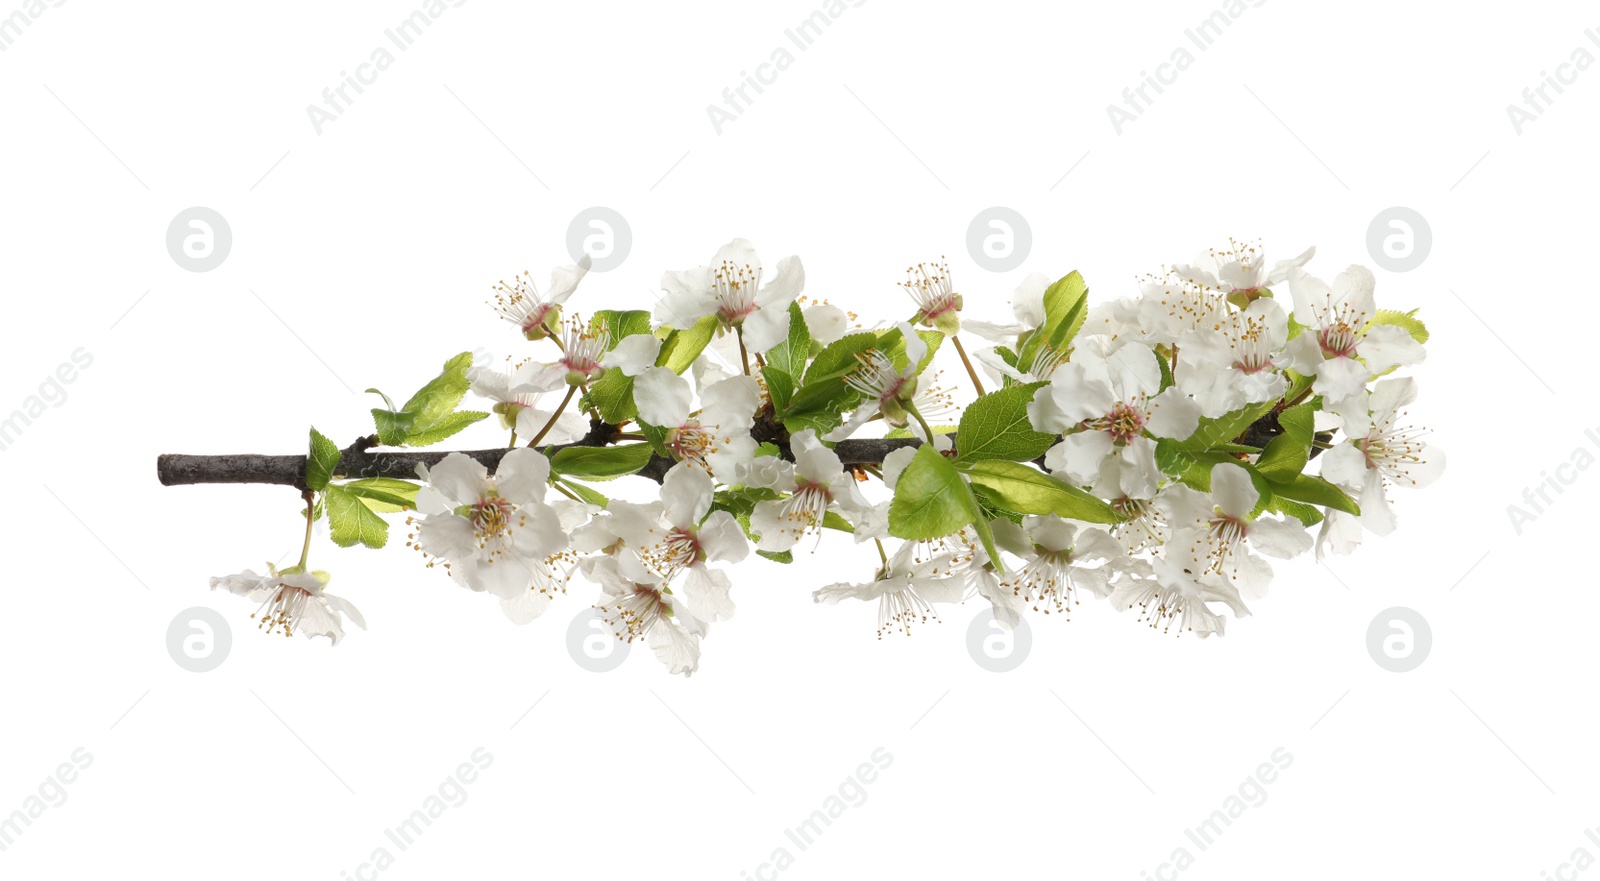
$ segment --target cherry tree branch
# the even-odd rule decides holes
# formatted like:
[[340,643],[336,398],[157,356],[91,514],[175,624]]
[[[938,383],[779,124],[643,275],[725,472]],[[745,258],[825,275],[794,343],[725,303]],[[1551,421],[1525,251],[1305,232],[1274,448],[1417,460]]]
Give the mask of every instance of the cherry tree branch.
[[[157,475],[162,486],[254,483],[292,486],[304,491],[305,455],[226,454],[214,455],[163,454],[157,458]],[[362,437],[342,452],[336,475],[350,479],[383,477],[417,480],[417,465],[434,466],[453,451],[407,452],[372,452],[376,437]],[[914,438],[896,439],[856,439],[840,442],[834,449],[844,464],[879,464],[893,450],[921,444]],[[575,442],[539,448],[548,454],[570,447],[604,447],[616,442],[619,429],[613,425],[592,419],[589,433]],[[788,459],[788,440],[775,425],[758,423],[752,434],[759,440],[774,442]],[[493,473],[508,448],[457,451],[478,461]],[[636,474],[660,482],[675,462],[657,454]]]
[[[157,458],[157,476],[164,486],[207,484],[261,484],[284,485],[305,491],[306,455],[225,454],[217,455],[162,454]],[[378,444],[375,435],[361,438],[343,451],[336,474],[347,479],[382,477],[417,480],[417,465],[432,467],[454,451],[408,452],[370,452]],[[839,442],[833,449],[844,465],[881,465],[885,457],[897,449],[920,446],[917,438],[889,438],[881,439],[850,439]],[[574,447],[602,447],[617,443],[620,427],[592,419],[589,432],[575,442],[539,448],[547,454]],[[1237,441],[1260,448],[1283,431],[1273,410],[1249,427]],[[756,440],[776,444],[786,460],[791,458],[787,434],[768,418],[758,420],[751,434]],[[638,475],[661,483],[674,461],[655,453]],[[494,472],[508,448],[460,451]],[[1314,446],[1310,453],[1313,458],[1322,451]],[[1318,440],[1326,440],[1331,434],[1319,433]]]

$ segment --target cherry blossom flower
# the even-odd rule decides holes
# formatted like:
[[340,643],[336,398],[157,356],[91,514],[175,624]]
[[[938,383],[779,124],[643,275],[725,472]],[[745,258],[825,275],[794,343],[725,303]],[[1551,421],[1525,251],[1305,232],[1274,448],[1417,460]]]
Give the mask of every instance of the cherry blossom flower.
[[917,310],[914,322],[936,328],[947,336],[953,335],[961,329],[960,313],[963,301],[962,296],[954,290],[947,262],[933,264],[921,263],[907,270],[908,280],[900,283],[916,304]]
[[1202,638],[1224,634],[1226,617],[1211,608],[1210,603],[1222,603],[1231,610],[1236,618],[1250,616],[1237,590],[1220,577],[1203,573],[1204,567],[1179,551],[1176,555],[1164,554],[1135,567],[1139,574],[1119,581],[1110,598],[1111,605],[1120,611],[1140,608],[1139,621],[1148,622],[1151,628],[1169,632],[1175,624],[1181,632],[1194,632]]
[[[854,476],[844,468],[837,454],[817,440],[815,430],[805,429],[791,437],[791,447],[795,461],[793,469],[778,475],[778,481],[772,488],[789,495],[781,500],[767,500],[757,503],[751,516],[751,530],[760,536],[758,547],[762,551],[779,552],[793,548],[806,533],[820,533],[824,517],[830,509],[837,508],[853,523],[870,520],[876,512],[874,506],[860,493]],[[864,540],[865,535],[857,535],[857,541]]]
[[669,470],[662,484],[660,501],[641,505],[614,501],[608,506],[617,536],[652,570],[668,583],[678,578],[677,590],[691,615],[708,623],[731,617],[735,607],[729,595],[732,584],[724,570],[707,565],[716,562],[739,563],[749,554],[749,544],[737,520],[727,511],[710,512],[714,493],[712,477],[691,463],[683,462]]
[[528,340],[540,340],[559,332],[562,306],[575,290],[592,265],[592,258],[586,253],[576,265],[559,267],[552,271],[551,283],[547,291],[541,295],[527,271],[515,277],[510,285],[503,281],[496,285],[495,307],[504,319],[517,326]]
[[1218,417],[1247,405],[1280,399],[1286,390],[1287,381],[1278,368],[1287,358],[1284,352],[1288,334],[1288,316],[1274,299],[1260,298],[1241,311],[1226,311],[1218,314],[1207,332],[1188,336],[1182,348],[1181,370],[1175,378],[1177,385],[1196,400],[1204,417]]
[[558,514],[543,502],[551,461],[539,451],[521,446],[506,453],[492,478],[484,465],[461,453],[451,453],[431,469],[419,466],[419,475],[428,483],[417,495],[417,511],[423,515],[411,545],[430,557],[429,566],[442,559],[453,580],[475,591],[486,591],[502,599],[517,599],[541,573],[534,564],[560,553],[568,544]]
[[1220,463],[1211,468],[1211,493],[1201,493],[1184,486],[1172,487],[1158,498],[1175,530],[1168,546],[1187,549],[1205,572],[1223,576],[1241,588],[1245,597],[1253,600],[1264,596],[1273,574],[1270,565],[1252,550],[1282,559],[1290,559],[1312,548],[1312,537],[1299,522],[1265,516],[1253,519],[1252,515],[1261,496],[1244,467],[1236,464]]
[[668,368],[650,367],[635,379],[634,394],[640,421],[666,430],[665,445],[678,460],[694,463],[725,483],[735,478],[739,464],[751,460],[758,445],[749,434],[761,399],[758,384],[751,377],[737,376],[718,381],[703,390],[699,414],[692,414],[692,392],[688,381]]
[[1445,466],[1445,456],[1442,450],[1422,442],[1422,428],[1396,426],[1402,408],[1413,402],[1416,396],[1416,381],[1409,377],[1378,381],[1371,393],[1356,396],[1357,406],[1345,408],[1343,429],[1350,438],[1322,455],[1321,474],[1329,481],[1359,492],[1360,524],[1375,534],[1388,535],[1395,527],[1395,518],[1386,495],[1386,487],[1390,485],[1418,488],[1428,486],[1441,475]]
[[929,556],[922,555],[926,548],[916,543],[907,542],[900,547],[877,572],[873,580],[862,584],[836,583],[817,590],[812,594],[815,602],[834,605],[844,598],[879,602],[877,635],[880,640],[887,633],[898,631],[910,636],[912,626],[939,619],[933,603],[960,603],[968,588],[958,569],[962,564],[955,561],[955,555],[947,552]]
[[315,574],[291,569],[280,572],[269,565],[269,574],[262,576],[248,569],[236,574],[211,578],[210,585],[213,590],[220,588],[261,604],[251,618],[258,619],[258,629],[268,633],[282,632],[286,637],[298,632],[308,638],[327,637],[334,646],[344,637],[342,618],[346,618],[363,629],[367,628],[364,619],[356,607],[347,600],[324,592],[326,579]]
[[780,261],[771,280],[763,287],[764,270],[755,249],[746,239],[734,239],[714,255],[711,266],[665,273],[660,284],[666,293],[656,311],[656,320],[678,326],[687,326],[705,315],[716,315],[723,328],[740,331],[745,346],[752,350],[764,351],[778,345],[788,334],[789,316],[788,307],[803,290],[804,271],[798,257],[790,256]]
[[1360,393],[1373,375],[1381,375],[1394,367],[1419,363],[1424,357],[1424,349],[1405,329],[1389,324],[1369,325],[1376,314],[1373,292],[1376,282],[1370,270],[1354,264],[1336,277],[1331,286],[1296,267],[1290,271],[1289,282],[1295,305],[1294,318],[1307,329],[1287,345],[1293,368],[1300,373],[1317,376],[1312,391],[1325,396],[1330,407]]
[[1036,431],[1067,435],[1046,453],[1046,468],[1065,473],[1081,486],[1096,481],[1107,458],[1115,462],[1119,486],[1130,496],[1148,498],[1154,495],[1160,474],[1155,462],[1156,442],[1147,434],[1181,440],[1194,433],[1200,415],[1198,405],[1175,387],[1160,392],[1160,370],[1153,351],[1141,343],[1128,343],[1102,358],[1089,352],[1055,370],[1049,387],[1040,389],[1029,406],[1029,417]]
[[1312,247],[1293,258],[1277,261],[1269,270],[1264,250],[1259,243],[1239,242],[1230,239],[1228,247],[1223,249],[1211,249],[1199,255],[1194,264],[1173,266],[1172,272],[1176,276],[1219,292],[1254,295],[1271,286],[1286,281],[1291,271],[1304,266],[1314,256],[1316,248]]
[[[859,365],[845,377],[845,382],[864,398],[849,420],[826,435],[827,440],[836,442],[847,438],[873,418],[881,416],[889,425],[901,428],[908,427],[921,440],[934,443],[942,449],[948,448],[950,439],[937,434],[931,439],[923,429],[923,422],[935,420],[954,411],[953,399],[948,390],[936,385],[921,383],[922,362],[928,355],[928,344],[905,322],[900,322],[898,327],[905,342],[906,366],[897,368],[890,356],[879,349],[872,349],[857,356]],[[912,413],[921,414],[922,420],[914,419]]]
[[1023,567],[1010,571],[1000,584],[1037,611],[1048,613],[1053,609],[1064,616],[1077,601],[1075,591],[1083,588],[1102,598],[1110,595],[1109,578],[1112,571],[1104,566],[1089,567],[1083,564],[1100,564],[1123,555],[1122,547],[1104,531],[1079,526],[1054,515],[1042,516],[1035,515],[1025,518],[1022,527],[1028,545],[1019,556],[1025,560]]
[[467,373],[473,393],[494,402],[492,409],[504,427],[531,439],[555,418],[554,424],[544,437],[545,442],[555,444],[572,442],[584,436],[589,428],[588,420],[575,410],[563,410],[558,417],[553,407],[544,407],[540,404],[549,392],[539,389],[538,377],[544,366],[530,362],[510,370],[488,366],[494,359],[486,353],[475,353],[474,365]]
[[629,643],[642,639],[671,673],[689,675],[697,670],[700,654],[700,641],[707,631],[706,624],[689,613],[684,604],[668,592],[660,575],[650,571],[632,552],[587,559],[584,574],[601,586],[601,597],[596,606],[598,616],[609,626],[620,641]]

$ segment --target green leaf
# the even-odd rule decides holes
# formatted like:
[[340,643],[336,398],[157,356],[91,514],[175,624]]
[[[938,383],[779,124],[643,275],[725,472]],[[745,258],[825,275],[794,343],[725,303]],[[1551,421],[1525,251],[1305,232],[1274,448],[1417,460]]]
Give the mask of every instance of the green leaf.
[[341,453],[336,444],[312,427],[310,431],[310,439],[305,478],[307,487],[316,493],[326,488],[339,465]]
[[1424,322],[1414,317],[1418,310],[1413,310],[1409,312],[1402,312],[1391,310],[1378,310],[1365,328],[1369,329],[1375,325],[1391,325],[1400,327],[1406,330],[1418,344],[1426,343],[1430,337]]
[[393,446],[407,445],[422,446],[443,440],[489,414],[472,411],[453,412],[471,386],[466,374],[472,363],[472,352],[463,352],[446,362],[441,373],[421,388],[396,412],[386,395],[384,400],[391,406],[389,410],[372,409],[381,444]]
[[792,378],[802,376],[810,350],[811,338],[801,307],[796,303],[791,303],[789,307],[790,324],[787,339],[764,356],[768,365],[787,374]]
[[446,362],[440,375],[431,380],[414,394],[403,407],[402,411],[414,414],[420,427],[440,422],[458,405],[470,387],[466,374],[472,363],[473,356],[471,352],[463,352]]
[[1168,357],[1164,357],[1159,351],[1156,354],[1156,360],[1159,366],[1160,372],[1160,380],[1158,392],[1165,391],[1175,383],[1172,367]]
[[1313,526],[1319,523],[1324,519],[1324,515],[1316,507],[1291,500],[1286,498],[1275,496],[1269,508],[1276,512],[1297,518],[1305,527]]
[[446,416],[440,421],[425,428],[413,426],[406,442],[409,446],[424,446],[437,443],[455,434],[469,426],[490,416],[489,412],[475,411],[457,411]]
[[1055,442],[1055,436],[1035,431],[1028,417],[1028,407],[1037,391],[1049,384],[1039,382],[1012,386],[979,397],[966,409],[961,418],[956,440],[956,450],[960,461],[976,461],[994,459],[1017,461],[1029,461],[1045,453]]
[[775,366],[770,363],[761,370],[775,413],[782,413],[795,392],[795,381],[791,374]]
[[417,495],[420,488],[419,484],[401,479],[379,477],[350,481],[337,485],[344,491],[362,499],[368,508],[380,513],[389,513],[415,509]]
[[1047,348],[1062,352],[1069,350],[1073,339],[1085,320],[1087,305],[1087,286],[1079,272],[1073,271],[1050,286],[1043,296],[1045,318],[1042,324],[1024,340],[1018,352],[1017,363],[1031,368],[1041,351]]
[[1055,514],[1061,517],[1096,523],[1118,523],[1123,519],[1109,504],[1085,491],[1027,465],[1001,460],[988,460],[962,464],[962,468],[974,485],[989,491],[1000,508],[1024,514]]
[[614,349],[621,340],[632,335],[651,333],[651,312],[644,310],[600,310],[594,313],[590,324],[591,330],[597,332],[604,326],[609,333],[607,350]]
[[1186,439],[1173,439],[1179,449],[1186,451],[1201,451],[1211,449],[1218,445],[1230,444],[1252,424],[1272,409],[1278,402],[1273,400],[1249,405],[1216,418],[1201,418],[1195,432]]
[[889,513],[889,532],[896,537],[911,540],[928,540],[951,535],[974,521],[976,512],[968,489],[956,467],[929,445],[924,445],[919,449],[898,480]]
[[1002,558],[996,546],[992,527],[972,484],[963,481],[963,495],[971,516],[972,524],[988,557],[990,564],[996,573],[1003,576],[1005,572]]
[[1290,481],[1267,481],[1275,497],[1311,504],[1342,511],[1354,515],[1359,515],[1360,509],[1356,502],[1343,491],[1323,478],[1299,473]]
[[649,443],[636,443],[626,445],[603,447],[567,447],[556,452],[552,458],[552,469],[556,474],[589,480],[609,480],[636,473],[648,464],[654,451]]
[[855,369],[858,363],[857,356],[880,346],[879,334],[871,332],[862,332],[847,335],[824,347],[813,360],[805,374],[803,387],[824,379],[832,378],[837,379]]
[[713,314],[701,318],[688,329],[673,329],[664,341],[656,362],[657,366],[667,367],[680,375],[691,366],[714,337],[719,325],[719,319]]
[[578,482],[562,480],[558,483],[576,495],[584,502],[604,509],[609,503],[610,499],[604,495],[584,484]]
[[608,368],[590,387],[586,397],[600,419],[614,425],[629,421],[637,415],[637,407],[633,396],[634,378],[624,375],[619,367]]
[[1269,441],[1256,463],[1257,471],[1270,480],[1290,480],[1304,470],[1308,461],[1314,433],[1314,407],[1309,403],[1304,403],[1280,412],[1278,416],[1279,425],[1283,428],[1283,433]]
[[760,556],[778,563],[787,564],[793,563],[793,556],[792,551],[784,551],[778,552],[761,550],[757,549],[756,553]]
[[332,541],[342,547],[350,547],[359,543],[371,548],[383,548],[387,541],[388,524],[370,508],[359,495],[338,484],[330,484],[324,491]]

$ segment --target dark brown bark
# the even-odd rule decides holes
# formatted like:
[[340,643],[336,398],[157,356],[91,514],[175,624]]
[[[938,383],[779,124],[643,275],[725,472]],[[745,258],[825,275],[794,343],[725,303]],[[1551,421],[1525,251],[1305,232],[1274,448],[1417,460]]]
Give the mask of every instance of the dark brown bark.
[[[157,458],[157,477],[163,485],[220,484],[254,483],[291,486],[304,491],[305,455],[226,454],[222,455],[163,454]],[[417,465],[434,466],[452,451],[414,452],[372,452],[376,437],[362,437],[343,451],[336,475],[345,479],[380,477],[417,479]],[[887,455],[897,449],[921,445],[915,438],[890,439],[851,439],[840,442],[834,448],[843,465],[881,464]],[[593,419],[588,435],[572,443],[540,448],[551,453],[567,447],[602,447],[615,443],[618,427]],[[1241,435],[1237,442],[1262,447],[1273,437],[1282,433],[1275,411],[1270,412]],[[779,445],[785,458],[789,458],[788,433],[769,418],[758,419],[751,433],[757,440]],[[508,449],[496,449],[461,451],[493,472]],[[655,454],[639,475],[660,482],[675,462]],[[1320,433],[1317,439],[1325,441],[1332,435]],[[1322,451],[1313,447],[1310,455],[1315,456]]]

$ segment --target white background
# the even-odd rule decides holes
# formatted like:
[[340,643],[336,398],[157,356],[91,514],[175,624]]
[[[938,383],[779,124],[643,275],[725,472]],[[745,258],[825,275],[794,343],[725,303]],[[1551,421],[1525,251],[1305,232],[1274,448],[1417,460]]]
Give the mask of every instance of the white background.
[[[1506,511],[1600,429],[1582,378],[1592,370],[1595,112],[1600,73],[1586,72],[1518,135],[1504,108],[1580,47],[1600,20],[1578,2],[1477,9],[1369,2],[1250,6],[1207,52],[1183,35],[1219,7],[1211,2],[1045,5],[868,2],[845,10],[807,52],[783,35],[819,7],[811,2],[578,5],[467,3],[445,13],[319,136],[305,113],[419,4],[70,3],[46,9],[0,56],[6,127],[0,142],[0,280],[8,303],[0,413],[21,405],[80,346],[94,357],[68,394],[0,454],[7,475],[2,812],[16,810],[80,746],[94,761],[0,856],[6,879],[121,875],[352,878],[380,845],[396,858],[380,878],[504,876],[754,878],[779,846],[795,858],[780,877],[1540,878],[1570,859],[1600,819],[1593,741],[1594,474],[1586,472],[1518,536]],[[810,590],[872,567],[837,537],[789,568],[754,559],[738,571],[738,616],[713,632],[694,678],[671,678],[640,648],[615,673],[586,673],[567,656],[566,626],[593,598],[580,582],[545,618],[520,629],[404,549],[402,522],[387,552],[316,545],[312,557],[370,622],[340,645],[256,634],[243,600],[207,591],[207,577],[296,556],[299,500],[288,487],[159,487],[158,452],[301,452],[311,422],[343,444],[370,430],[368,385],[405,395],[459,350],[523,345],[483,304],[495,279],[565,263],[568,221],[594,204],[620,210],[635,238],[624,265],[584,281],[575,308],[649,307],[661,270],[703,264],[729,237],[748,236],[769,260],[801,254],[808,290],[881,321],[906,311],[894,284],[908,263],[947,254],[972,316],[1005,318],[1010,290],[1028,271],[1083,271],[1097,299],[1134,292],[1133,278],[1233,237],[1263,237],[1276,258],[1316,244],[1319,276],[1367,261],[1366,227],[1381,209],[1408,205],[1428,218],[1435,244],[1418,270],[1378,273],[1380,306],[1421,310],[1433,334],[1413,415],[1451,455],[1446,477],[1424,493],[1397,493],[1401,530],[1323,568],[1309,557],[1279,565],[1272,595],[1218,641],[1159,635],[1101,604],[1033,624],[1032,653],[1015,673],[986,673],[965,648],[973,602],[907,638],[875,640],[872,605],[813,606]],[[193,204],[216,208],[232,225],[233,253],[214,272],[185,272],[165,252],[167,223]],[[234,625],[232,654],[214,673],[186,673],[166,653],[168,623],[192,606],[214,607]],[[987,274],[966,254],[967,223],[992,204],[1022,212],[1035,243],[1021,270]],[[1389,606],[1414,608],[1432,624],[1432,653],[1414,673],[1387,673],[1367,655],[1367,624]],[[808,850],[784,837],[880,746],[894,762]],[[494,763],[403,853],[384,837],[481,746]],[[1281,746],[1294,762],[1209,850],[1184,838]],[[716,132],[705,109],[782,45],[798,57],[740,117]],[[1195,62],[1119,135],[1105,111],[1181,45]],[[1157,870],[1182,845],[1195,857],[1187,871]],[[499,441],[483,425],[457,439],[467,448]]]

